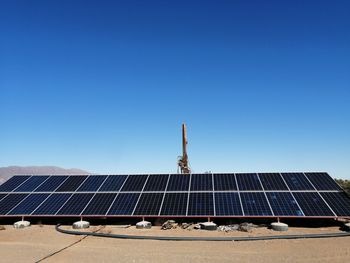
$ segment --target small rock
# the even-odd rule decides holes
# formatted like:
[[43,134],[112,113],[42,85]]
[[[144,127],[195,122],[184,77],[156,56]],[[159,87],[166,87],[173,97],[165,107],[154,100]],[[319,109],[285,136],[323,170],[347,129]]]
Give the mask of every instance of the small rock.
[[0,225],[0,232],[2,230],[6,230],[6,228],[4,226]]
[[170,220],[166,221],[162,226],[161,229],[163,230],[167,230],[176,228],[178,225],[174,220]]

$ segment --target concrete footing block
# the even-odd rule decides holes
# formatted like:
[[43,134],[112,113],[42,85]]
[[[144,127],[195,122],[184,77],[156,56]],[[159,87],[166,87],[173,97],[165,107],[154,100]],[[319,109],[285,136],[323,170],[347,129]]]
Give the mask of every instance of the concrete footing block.
[[136,226],[137,229],[149,229],[153,226],[152,225],[150,222],[146,221],[141,221],[137,223]]
[[85,229],[90,227],[90,223],[87,221],[78,221],[74,223],[73,222],[72,228],[75,229]]
[[287,231],[288,229],[288,225],[284,223],[276,222],[272,223],[271,224],[271,228],[275,231]]
[[29,221],[21,220],[22,221],[15,222],[13,225],[14,228],[19,228],[17,229],[21,228],[25,228],[30,226],[31,225]]

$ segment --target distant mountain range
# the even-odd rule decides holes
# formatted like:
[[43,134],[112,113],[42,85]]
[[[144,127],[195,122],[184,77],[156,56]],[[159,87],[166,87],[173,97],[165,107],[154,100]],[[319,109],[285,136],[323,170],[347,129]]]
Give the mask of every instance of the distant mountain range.
[[11,166],[7,167],[0,167],[0,185],[4,182],[9,178],[14,175],[23,174],[32,174],[43,175],[64,174],[91,174],[91,173],[83,170],[74,168],[68,169],[66,169],[54,166],[29,166],[25,167],[19,166]]

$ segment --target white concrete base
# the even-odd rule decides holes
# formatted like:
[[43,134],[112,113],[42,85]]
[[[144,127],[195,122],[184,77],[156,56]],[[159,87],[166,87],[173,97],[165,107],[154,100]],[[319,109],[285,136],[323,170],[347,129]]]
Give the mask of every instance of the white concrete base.
[[203,222],[205,223],[200,223],[201,229],[212,231],[217,230],[217,225],[215,223],[211,222]]
[[19,228],[17,229],[22,228],[29,227],[31,225],[29,221],[25,221],[23,220],[21,221],[15,222],[13,225],[14,228]]
[[276,222],[272,223],[271,224],[271,228],[275,231],[287,231],[288,229],[288,225],[284,223]]
[[137,223],[136,226],[137,229],[149,229],[153,226],[152,225],[150,222],[146,221],[141,221]]
[[72,228],[75,229],[85,229],[90,227],[90,223],[87,221],[78,221],[74,223],[73,222]]

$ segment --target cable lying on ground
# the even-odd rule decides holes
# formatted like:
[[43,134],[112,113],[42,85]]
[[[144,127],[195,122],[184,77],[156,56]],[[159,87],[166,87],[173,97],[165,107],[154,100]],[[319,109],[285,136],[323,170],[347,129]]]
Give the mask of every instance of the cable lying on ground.
[[65,230],[60,228],[60,223],[56,227],[57,231],[65,234],[78,235],[94,236],[101,237],[115,238],[124,239],[132,239],[155,240],[182,241],[252,241],[263,240],[286,239],[295,239],[316,238],[320,238],[343,237],[350,236],[350,232],[330,233],[316,234],[294,235],[284,235],[268,236],[246,237],[190,237],[168,236],[147,236],[131,235],[113,234],[97,233],[91,232],[77,231]]

